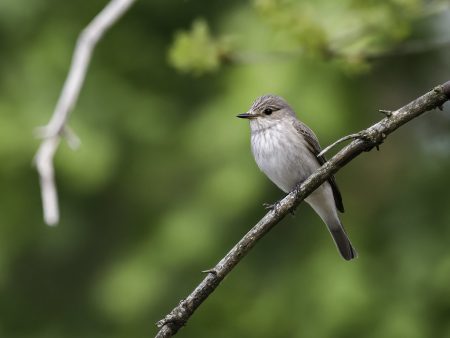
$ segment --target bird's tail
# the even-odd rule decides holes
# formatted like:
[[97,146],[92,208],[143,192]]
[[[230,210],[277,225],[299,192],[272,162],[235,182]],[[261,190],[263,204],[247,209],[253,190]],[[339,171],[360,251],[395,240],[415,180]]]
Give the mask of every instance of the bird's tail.
[[340,221],[338,224],[327,225],[335,243],[342,257],[346,260],[351,260],[357,257],[357,253],[350,241]]
[[350,241],[341,222],[340,222],[333,196],[331,187],[329,184],[323,185],[309,196],[306,200],[321,218],[327,226],[342,257],[346,260],[351,260],[357,257],[357,254]]

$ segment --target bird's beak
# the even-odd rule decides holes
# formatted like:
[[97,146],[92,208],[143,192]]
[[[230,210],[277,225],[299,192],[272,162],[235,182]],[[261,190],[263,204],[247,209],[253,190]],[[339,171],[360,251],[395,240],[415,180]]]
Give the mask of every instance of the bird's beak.
[[252,113],[246,112],[248,113],[243,113],[236,116],[236,117],[240,118],[249,119],[253,119],[257,117],[257,115]]

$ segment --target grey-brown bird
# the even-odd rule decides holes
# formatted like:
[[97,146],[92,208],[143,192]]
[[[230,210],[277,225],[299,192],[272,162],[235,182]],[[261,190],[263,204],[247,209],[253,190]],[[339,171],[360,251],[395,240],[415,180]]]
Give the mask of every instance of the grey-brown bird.
[[[283,98],[275,95],[265,95],[256,99],[248,112],[236,117],[250,119],[251,137],[251,147],[257,165],[268,177],[274,183],[282,190],[287,193],[291,191],[327,161],[324,156],[318,156],[321,150],[317,137],[311,129],[302,122],[298,120],[293,110]],[[344,212],[344,208],[341,195],[334,177],[332,176],[311,194],[305,200],[321,218],[327,226],[342,257],[346,260],[356,259],[357,254],[350,241],[338,216],[338,211]]]

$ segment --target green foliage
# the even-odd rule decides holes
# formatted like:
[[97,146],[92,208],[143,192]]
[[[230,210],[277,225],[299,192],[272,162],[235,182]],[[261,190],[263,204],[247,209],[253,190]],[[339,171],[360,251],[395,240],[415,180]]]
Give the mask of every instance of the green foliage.
[[216,71],[219,67],[225,55],[229,53],[229,43],[224,39],[216,39],[212,37],[208,26],[205,20],[198,19],[193,22],[191,31],[188,32],[184,31],[176,33],[174,44],[169,51],[169,61],[174,67],[183,72],[191,72],[197,75],[208,72]]
[[[254,9],[250,15],[256,15],[262,18],[261,24],[270,26],[270,33],[265,37],[266,53],[276,52],[278,47],[287,52],[291,52],[293,56],[320,57],[327,59],[335,59],[340,66],[350,71],[367,71],[370,59],[388,53],[411,35],[411,27],[429,5],[424,0],[390,0],[367,2],[348,0],[336,2],[325,0],[316,1],[276,0],[253,0]],[[239,50],[231,50],[218,39],[211,38],[206,22],[197,20],[193,24],[192,32],[178,33],[171,49],[170,56],[171,64],[181,71],[199,74],[215,71],[224,63],[230,61],[240,62]],[[245,31],[233,29],[226,34],[239,34],[249,40],[253,38]],[[271,41],[271,36],[282,42],[273,47]]]

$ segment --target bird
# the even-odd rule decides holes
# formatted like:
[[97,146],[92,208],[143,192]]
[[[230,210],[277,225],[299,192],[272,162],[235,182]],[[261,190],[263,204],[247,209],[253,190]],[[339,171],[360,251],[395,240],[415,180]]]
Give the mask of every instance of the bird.
[[[251,133],[251,147],[254,158],[259,169],[279,188],[286,193],[290,192],[326,162],[325,156],[319,156],[321,148],[317,137],[309,127],[298,119],[294,111],[284,98],[276,95],[269,94],[258,97],[253,103],[249,111],[245,113],[237,115],[237,117],[249,120]],[[308,196],[305,200],[320,217],[327,227],[341,256],[348,261],[357,257],[357,253],[350,241],[337,212],[344,212],[344,207],[341,195],[334,176],[331,177]]]

